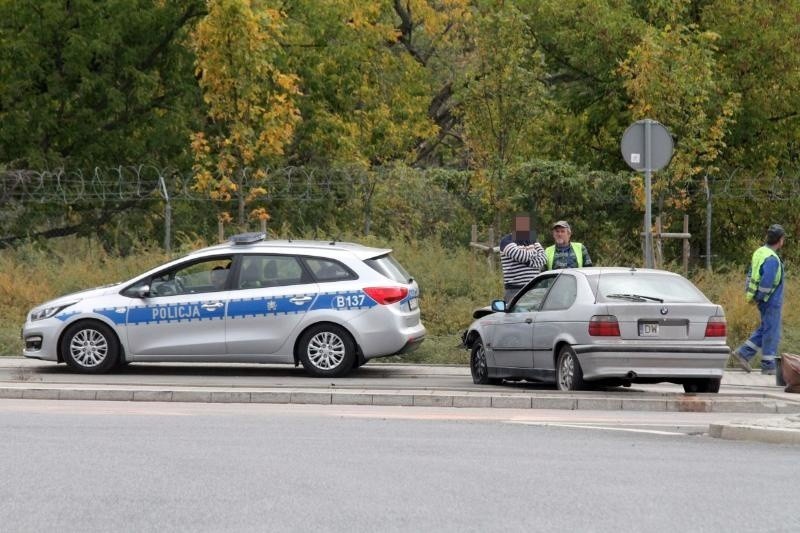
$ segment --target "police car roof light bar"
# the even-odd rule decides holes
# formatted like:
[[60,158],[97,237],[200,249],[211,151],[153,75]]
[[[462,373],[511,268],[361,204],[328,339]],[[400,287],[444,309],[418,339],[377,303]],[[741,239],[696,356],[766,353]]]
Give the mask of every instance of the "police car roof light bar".
[[262,241],[266,239],[266,234],[262,232],[249,232],[251,233],[246,233],[234,235],[229,238],[229,241],[236,245],[242,245],[251,244]]

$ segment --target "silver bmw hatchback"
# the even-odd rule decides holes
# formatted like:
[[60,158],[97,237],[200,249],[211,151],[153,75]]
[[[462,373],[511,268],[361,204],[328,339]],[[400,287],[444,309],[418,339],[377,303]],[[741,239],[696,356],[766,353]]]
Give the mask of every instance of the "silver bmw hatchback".
[[722,307],[711,302],[689,281],[680,275],[665,271],[629,268],[582,268],[543,273],[532,280],[506,305],[503,300],[495,300],[490,307],[475,310],[473,324],[464,332],[463,341],[470,354],[473,381],[480,384],[499,383],[504,379],[527,379],[556,383],[560,390],[580,390],[595,384],[625,385],[632,383],[672,382],[682,384],[686,392],[718,392],[723,372],[730,350],[726,343],[726,321]]
[[102,374],[128,362],[240,362],[301,364],[313,376],[342,376],[369,359],[411,351],[423,341],[426,331],[420,319],[418,284],[392,256],[390,250],[339,242],[265,240],[263,233],[236,235],[227,243],[203,249],[149,271],[123,283],[67,295],[38,306],[29,313],[22,332],[25,357],[62,362],[81,372]]

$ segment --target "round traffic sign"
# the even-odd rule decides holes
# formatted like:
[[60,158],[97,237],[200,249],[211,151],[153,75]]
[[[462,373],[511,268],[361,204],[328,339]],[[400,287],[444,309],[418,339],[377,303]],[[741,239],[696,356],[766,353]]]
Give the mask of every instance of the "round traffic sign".
[[[672,137],[667,128],[658,122],[650,119],[644,119],[636,122],[627,128],[622,138],[621,145],[622,154],[627,164],[636,171],[657,171],[667,166],[671,159],[674,146]],[[647,141],[648,129],[650,138],[649,149]]]

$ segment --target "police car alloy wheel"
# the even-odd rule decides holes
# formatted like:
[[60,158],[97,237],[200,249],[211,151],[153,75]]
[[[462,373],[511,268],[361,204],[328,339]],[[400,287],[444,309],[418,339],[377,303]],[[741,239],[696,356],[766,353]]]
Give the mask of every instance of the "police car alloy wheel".
[[310,328],[301,338],[299,344],[299,356],[305,370],[312,376],[323,377],[342,376],[352,370],[356,360],[355,345],[349,334],[340,327],[333,324],[322,324]]
[[61,353],[67,365],[76,370],[86,373],[99,373],[108,372],[116,366],[119,360],[119,346],[115,335],[109,327],[99,322],[79,322],[66,329],[61,341]]

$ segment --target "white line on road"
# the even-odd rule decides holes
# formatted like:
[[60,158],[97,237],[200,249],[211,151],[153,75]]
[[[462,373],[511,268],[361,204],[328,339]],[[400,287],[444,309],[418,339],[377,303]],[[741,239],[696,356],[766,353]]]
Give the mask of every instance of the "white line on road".
[[[600,426],[581,424],[564,424],[548,422],[520,421],[509,421],[505,423],[514,424],[566,428],[589,429],[611,431],[627,432],[674,436],[686,436],[686,433],[680,432],[657,430],[635,428],[617,427]],[[706,428],[708,426],[697,426]]]

